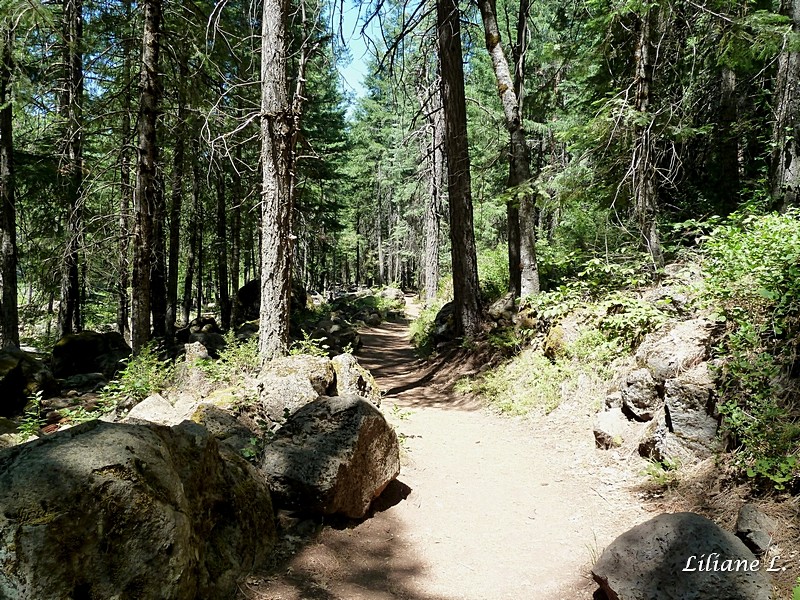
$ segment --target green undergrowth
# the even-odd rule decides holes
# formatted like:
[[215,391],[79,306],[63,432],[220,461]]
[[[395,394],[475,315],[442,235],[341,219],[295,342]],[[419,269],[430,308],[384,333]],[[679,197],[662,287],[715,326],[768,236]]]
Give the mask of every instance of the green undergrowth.
[[433,338],[435,329],[435,319],[439,311],[445,303],[444,299],[438,298],[421,310],[417,318],[411,322],[410,327],[411,340],[419,357],[428,357],[434,352],[434,342]]
[[707,301],[715,310],[718,321],[725,324],[726,332],[715,352],[721,362],[718,370],[723,426],[735,448],[735,462],[741,473],[757,483],[780,490],[800,488],[800,396],[798,392],[800,329],[800,212],[793,210],[783,214],[735,214],[714,229],[704,242],[707,294]]
[[211,381],[233,385],[240,384],[243,378],[256,376],[260,369],[260,359],[258,353],[258,337],[254,336],[244,341],[237,340],[233,332],[229,332],[225,335],[226,347],[220,351],[218,359],[206,359],[200,363],[200,367]]
[[592,408],[598,409],[608,383],[613,375],[612,363],[619,355],[618,347],[596,328],[588,326],[573,344],[566,347],[563,354],[552,360],[544,355],[540,347],[526,346],[515,356],[476,378],[462,378],[456,385],[456,392],[479,395],[490,406],[504,413],[513,415],[548,414],[568,398],[598,404]]
[[140,402],[152,394],[161,392],[172,384],[174,377],[174,361],[162,359],[158,354],[154,345],[150,344],[144,348],[138,355],[130,358],[127,362],[126,367],[101,391],[101,402],[106,406],[132,406]]

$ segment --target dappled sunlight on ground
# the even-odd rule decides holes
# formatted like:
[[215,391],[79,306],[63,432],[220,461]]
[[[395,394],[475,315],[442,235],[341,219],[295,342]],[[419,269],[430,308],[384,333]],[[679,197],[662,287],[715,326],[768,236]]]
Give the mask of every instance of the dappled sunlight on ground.
[[401,484],[389,489],[373,516],[360,523],[337,523],[301,540],[293,557],[257,587],[251,583],[246,598],[254,600],[386,600],[589,600],[597,586],[587,577],[595,558],[617,535],[651,517],[632,491],[642,478],[628,470],[623,457],[594,448],[591,402],[566,403],[548,417],[524,419],[505,418],[484,410],[477,400],[463,398],[438,382],[438,369],[459,370],[452,356],[428,364],[415,359],[408,337],[407,321],[364,330],[359,362],[371,370],[385,393],[383,411],[401,438]]

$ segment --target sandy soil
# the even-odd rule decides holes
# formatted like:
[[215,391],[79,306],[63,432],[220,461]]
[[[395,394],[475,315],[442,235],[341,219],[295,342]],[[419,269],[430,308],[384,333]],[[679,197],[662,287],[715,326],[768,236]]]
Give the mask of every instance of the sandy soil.
[[365,331],[359,360],[372,371],[386,395],[383,408],[402,438],[403,467],[398,481],[379,499],[374,516],[360,523],[321,523],[283,515],[282,522],[287,531],[282,548],[285,557],[271,575],[251,577],[242,587],[242,598],[257,600],[385,600],[577,600],[591,597],[596,588],[587,573],[601,550],[619,534],[650,517],[636,489],[643,477],[631,471],[625,456],[594,448],[590,402],[575,397],[545,418],[522,420],[494,415],[473,401],[445,391],[427,366],[415,360],[408,338],[407,322],[387,324]]

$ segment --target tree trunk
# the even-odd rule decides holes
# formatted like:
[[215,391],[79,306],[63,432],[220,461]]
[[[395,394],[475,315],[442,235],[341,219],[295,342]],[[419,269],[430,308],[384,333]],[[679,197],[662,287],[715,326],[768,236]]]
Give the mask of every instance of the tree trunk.
[[154,218],[157,207],[157,170],[158,150],[156,136],[156,124],[160,95],[158,69],[161,19],[161,0],[143,0],[144,20],[141,78],[140,86],[141,92],[138,120],[139,139],[135,189],[134,194],[134,241],[132,286],[133,292],[131,307],[132,321],[131,341],[134,353],[139,353],[148,342],[151,335],[150,315],[151,311],[151,280],[154,263],[155,242],[154,237]]
[[182,321],[184,325],[188,325],[190,318],[190,312],[192,304],[193,280],[198,249],[198,236],[200,201],[200,172],[198,159],[196,155],[192,157],[192,206],[189,227],[189,244],[187,256],[187,260],[186,273],[184,283],[182,310],[183,308]]
[[634,126],[634,143],[632,155],[631,174],[635,213],[644,248],[650,254],[653,265],[657,270],[665,264],[660,240],[657,220],[658,208],[658,190],[656,180],[655,148],[648,114],[651,98],[651,86],[653,70],[652,43],[652,22],[657,8],[646,8],[645,12],[638,20],[638,38],[635,53],[635,110],[642,115]]
[[154,191],[153,234],[153,244],[154,252],[151,279],[151,306],[153,337],[166,338],[167,330],[167,292],[166,239],[166,211],[162,173],[159,168],[156,173],[156,183]]
[[187,76],[187,69],[185,60],[181,58],[179,66],[179,80],[177,84],[177,118],[175,134],[175,144],[173,160],[172,188],[169,227],[169,246],[167,283],[166,296],[167,300],[166,321],[167,335],[171,338],[174,333],[177,318],[178,302],[178,286],[181,219],[184,191],[185,158],[186,112],[184,88]]
[[476,251],[473,224],[473,214],[464,86],[463,58],[461,49],[460,16],[456,0],[437,0],[437,25],[442,81],[442,100],[445,125],[445,147],[447,158],[451,248],[454,295],[454,318],[456,335],[473,336],[479,333],[481,321]]
[[382,192],[381,187],[381,167],[378,163],[376,182],[377,189],[376,198],[377,202],[376,221],[376,227],[378,262],[377,278],[376,285],[381,286],[384,284],[384,267],[385,261],[383,244],[382,225],[382,201],[381,196]]
[[[800,199],[800,89],[800,52],[787,35],[784,49],[778,57],[778,71],[775,87],[773,110],[775,117],[773,133],[773,150],[771,160],[771,194],[776,207],[783,210],[792,206],[797,206]],[[796,37],[800,35],[800,0],[782,0],[780,14],[790,17],[792,24],[792,34]]]
[[[130,330],[129,319],[129,298],[128,293],[130,270],[129,252],[130,232],[130,224],[129,213],[132,202],[131,167],[129,148],[131,141],[131,115],[132,105],[131,94],[132,44],[132,35],[127,31],[123,41],[123,79],[121,144],[120,161],[120,209],[119,220],[117,304],[117,329],[120,334],[127,338]],[[132,0],[126,0],[124,4],[126,23],[130,23],[132,15]]]
[[[444,121],[441,106],[441,97],[438,88],[433,93],[435,98],[429,119],[431,138],[428,155],[429,176],[428,185],[428,196],[426,200],[424,229],[425,233],[425,296],[427,305],[433,302],[437,296],[439,281],[440,226],[439,217],[444,201],[445,162],[444,151]],[[438,80],[435,85],[439,85]]]
[[197,221],[197,259],[195,273],[195,292],[196,318],[200,319],[202,315],[204,295],[203,288],[204,266],[204,208],[201,196],[198,204]]
[[217,201],[216,232],[217,278],[219,293],[219,304],[222,329],[229,330],[231,323],[231,307],[228,274],[227,232],[226,221],[227,217],[226,204],[225,170],[220,167],[217,174]]
[[736,75],[729,67],[723,67],[721,75],[720,88],[720,116],[715,143],[718,155],[717,174],[718,203],[721,214],[728,214],[736,210],[739,204],[740,181],[739,170],[739,137],[736,132],[735,127],[738,120],[738,99],[736,95]]
[[0,214],[0,348],[19,345],[19,325],[17,299],[17,286],[16,215],[13,144],[13,129],[11,87],[11,81],[13,69],[13,49],[14,31],[12,25],[4,17],[0,27],[0,198],[2,205]]
[[292,205],[289,166],[291,146],[292,117],[288,101],[286,65],[286,47],[287,43],[285,23],[287,8],[285,0],[264,0],[262,20],[261,73],[261,131],[262,195],[261,298],[259,352],[263,363],[287,353],[289,341],[289,317],[291,290],[291,223]]
[[[424,222],[424,267],[423,276],[426,304],[430,304],[437,296],[439,280],[440,226],[439,216],[444,202],[446,172],[444,150],[444,118],[441,104],[440,79],[438,73],[431,86],[421,88],[418,92],[421,109],[426,114],[428,134],[425,150],[425,160],[428,192],[425,203]],[[421,78],[425,83],[429,79],[423,72]]]
[[[519,188],[529,184],[531,179],[530,156],[521,114],[521,106],[518,96],[522,89],[522,69],[516,69],[517,81],[513,80],[502,44],[497,20],[495,0],[478,0],[484,27],[486,46],[491,58],[505,119],[505,125],[510,135],[508,188],[515,190],[514,200],[510,201],[507,211],[509,230],[509,262],[510,286],[515,295],[529,296],[537,294],[540,290],[536,250],[536,221],[535,198],[531,190]],[[525,13],[519,26],[524,30],[527,10],[522,7]],[[513,205],[519,202],[519,208]]]
[[58,318],[58,332],[60,336],[81,330],[82,326],[80,299],[79,252],[82,231],[83,143],[82,111],[83,103],[83,62],[82,45],[83,27],[82,0],[63,0],[63,11],[62,32],[64,71],[60,102],[61,115],[65,122],[65,126],[60,169],[61,188],[64,192],[67,206],[67,239],[61,277],[61,288]]
[[[241,217],[241,209],[243,201],[243,192],[240,174],[234,170],[233,175],[233,187],[231,230],[230,236],[231,240],[230,275],[232,297],[231,308],[231,323],[238,323],[239,316],[236,314],[237,308],[236,296],[241,285],[240,280],[241,250],[241,230],[242,226]],[[242,163],[241,146],[237,146],[235,152],[237,160],[237,165]]]

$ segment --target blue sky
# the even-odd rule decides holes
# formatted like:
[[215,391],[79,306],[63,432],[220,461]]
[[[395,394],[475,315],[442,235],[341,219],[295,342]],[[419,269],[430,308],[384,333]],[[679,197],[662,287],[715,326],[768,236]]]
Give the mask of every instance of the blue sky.
[[[367,72],[367,64],[370,59],[371,55],[365,42],[360,33],[362,25],[359,19],[359,7],[346,0],[344,7],[343,29],[342,33],[345,43],[350,51],[352,61],[348,66],[340,69],[343,85],[345,92],[354,94],[355,97],[365,96],[365,89],[363,85],[363,80]],[[338,13],[337,15],[335,27],[338,27]],[[374,29],[375,21],[369,29]]]

